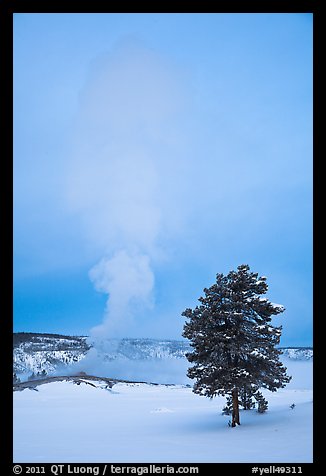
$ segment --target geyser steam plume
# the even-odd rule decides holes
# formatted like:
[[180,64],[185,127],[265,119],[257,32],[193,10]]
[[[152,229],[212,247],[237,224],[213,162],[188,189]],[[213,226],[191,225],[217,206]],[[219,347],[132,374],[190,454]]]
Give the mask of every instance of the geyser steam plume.
[[103,256],[90,270],[89,275],[95,289],[108,295],[103,322],[91,330],[91,337],[95,339],[122,336],[127,332],[136,311],[153,305],[154,265],[166,256],[166,244],[182,225],[182,188],[178,177],[185,173],[185,151],[181,130],[175,127],[184,111],[185,100],[184,89],[180,87],[180,74],[156,54],[143,47],[124,43],[116,47],[111,53],[93,62],[86,85],[80,95],[79,111],[75,131],[69,188],[70,199],[73,209],[79,213],[89,237]]
[[[154,276],[151,269],[148,256],[137,253],[133,255],[128,254],[126,250],[122,250],[115,253],[111,259],[105,257],[96,265],[90,270],[90,277],[94,284],[96,290],[108,294],[109,298],[103,324],[92,329],[92,336],[97,337],[117,335],[117,330],[124,332],[128,330],[127,326],[132,315],[132,306],[136,305],[140,302],[147,305],[151,304],[150,298],[154,283]],[[123,316],[123,322],[119,321]]]

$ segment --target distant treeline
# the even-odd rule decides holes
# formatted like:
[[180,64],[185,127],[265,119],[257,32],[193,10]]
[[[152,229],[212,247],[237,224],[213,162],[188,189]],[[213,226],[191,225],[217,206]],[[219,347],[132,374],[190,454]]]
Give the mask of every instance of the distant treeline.
[[57,334],[49,333],[41,333],[23,332],[19,332],[17,333],[13,333],[13,346],[16,347],[25,342],[32,342],[36,339],[42,338],[59,339],[64,339],[73,341],[80,340],[86,336],[73,336]]
[[[73,341],[77,341],[81,342],[86,336],[79,336],[75,335],[75,336],[59,334],[51,333],[42,333],[22,332],[13,333],[13,342],[14,348],[25,342],[32,342],[36,339],[41,338],[60,339],[64,339]],[[284,346],[278,347],[283,350],[288,349],[313,349],[313,347],[305,346],[290,346],[286,347]],[[146,340],[150,341],[161,340],[159,339],[129,339],[120,339],[126,341],[146,341]],[[167,342],[185,342],[184,340],[180,341],[171,339],[166,339]]]

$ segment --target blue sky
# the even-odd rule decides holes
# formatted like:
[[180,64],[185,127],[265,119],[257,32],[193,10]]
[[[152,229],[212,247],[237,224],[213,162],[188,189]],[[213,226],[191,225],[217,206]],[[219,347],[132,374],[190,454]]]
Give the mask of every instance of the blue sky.
[[217,272],[225,273],[243,263],[248,263],[253,271],[268,277],[270,299],[285,306],[286,312],[275,318],[275,325],[283,324],[282,345],[312,345],[312,14],[14,14],[14,327],[16,331],[53,332],[107,336],[134,336],[180,338],[183,324],[182,310],[195,306],[203,288],[213,284]]

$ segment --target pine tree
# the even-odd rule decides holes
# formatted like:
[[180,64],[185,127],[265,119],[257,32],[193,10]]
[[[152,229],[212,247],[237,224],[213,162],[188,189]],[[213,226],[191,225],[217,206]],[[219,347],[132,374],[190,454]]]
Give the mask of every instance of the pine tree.
[[265,277],[258,277],[258,273],[251,272],[248,265],[239,265],[236,271],[230,271],[227,276],[220,273],[216,274],[216,283],[209,288],[204,288],[204,297],[199,298],[200,305],[192,309],[187,309],[181,314],[189,320],[184,324],[183,336],[190,340],[193,351],[187,354],[188,361],[194,365],[188,369],[187,375],[195,380],[193,392],[212,398],[217,395],[227,396],[227,406],[232,413],[232,426],[240,425],[239,404],[248,410],[254,406],[253,398],[257,400],[259,412],[266,411],[268,403],[258,389],[263,388],[274,391],[285,386],[292,379],[286,373],[286,369],[279,360],[281,351],[276,348],[280,341],[282,326],[276,327],[271,325],[272,316],[281,313],[285,310],[283,306],[274,304],[264,297],[268,288]]

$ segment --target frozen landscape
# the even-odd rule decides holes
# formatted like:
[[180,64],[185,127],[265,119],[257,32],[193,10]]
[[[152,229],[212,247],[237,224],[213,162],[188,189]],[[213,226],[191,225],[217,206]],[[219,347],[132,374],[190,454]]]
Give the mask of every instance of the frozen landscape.
[[13,42],[14,78],[7,95],[14,113],[14,166],[6,182],[13,182],[13,282],[13,325],[15,332],[13,338],[13,445],[15,463],[30,463],[35,475],[43,463],[242,463],[312,463],[313,355],[313,338],[313,48],[315,9],[257,12],[146,13],[92,12],[25,13],[10,7],[5,17],[10,22],[5,44]]
[[[125,340],[120,346],[114,345],[115,352],[102,357],[102,372],[112,371],[115,375],[99,373],[100,377],[122,378],[152,383],[109,382],[100,378],[91,379],[81,373],[78,380],[53,381],[49,379],[24,389],[14,392],[14,462],[128,462],[132,463],[269,462],[297,463],[312,462],[312,349],[285,349],[282,359],[293,379],[285,388],[274,393],[264,392],[269,402],[269,410],[261,415],[255,410],[241,410],[241,425],[232,429],[228,425],[230,417],[221,413],[226,400],[220,396],[211,400],[194,394],[190,386],[192,382],[185,377],[185,370],[188,365],[181,351],[185,344],[177,341],[157,341],[139,340]],[[88,358],[89,353],[85,352],[84,358],[76,361],[75,366],[65,366],[66,370],[73,368],[83,372],[82,363],[85,362],[84,370],[93,370],[100,360],[98,353]],[[32,362],[31,352],[28,362]],[[38,354],[38,366],[41,360]],[[46,353],[51,350],[42,349]]]

